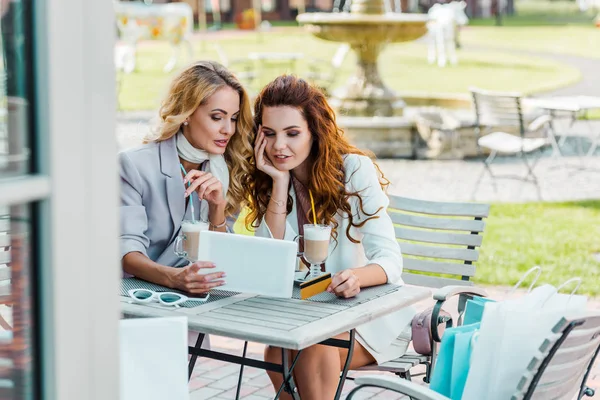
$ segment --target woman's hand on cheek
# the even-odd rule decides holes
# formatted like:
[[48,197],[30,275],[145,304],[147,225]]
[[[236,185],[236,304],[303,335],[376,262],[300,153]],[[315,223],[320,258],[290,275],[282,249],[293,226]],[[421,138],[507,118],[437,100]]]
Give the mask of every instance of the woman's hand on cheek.
[[360,283],[358,279],[354,273],[351,269],[346,269],[348,270],[341,271],[333,275],[331,283],[327,289],[328,292],[333,293],[338,297],[347,298],[353,297],[357,295],[360,291]]
[[289,180],[290,175],[288,171],[282,171],[276,168],[273,164],[268,158],[266,153],[267,139],[265,136],[261,126],[259,126],[256,143],[254,149],[256,164],[257,169],[265,173],[271,177],[274,181],[281,180]]

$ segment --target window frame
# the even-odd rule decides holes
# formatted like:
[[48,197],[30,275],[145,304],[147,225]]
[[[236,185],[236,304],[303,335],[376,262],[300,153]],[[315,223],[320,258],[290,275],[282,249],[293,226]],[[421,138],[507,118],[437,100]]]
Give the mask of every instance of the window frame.
[[[40,368],[42,399],[115,399],[119,397],[119,361],[118,328],[120,309],[117,293],[120,277],[118,254],[118,184],[115,129],[116,100],[114,63],[115,25],[112,1],[52,0],[33,0],[33,12],[34,120],[34,137],[36,174],[19,178],[19,182],[0,179],[0,187],[17,189],[9,201],[13,203],[38,200],[36,228],[38,238],[34,250],[38,268],[36,279],[38,283],[37,303],[39,322],[36,328],[40,346],[37,355]],[[88,221],[89,230],[82,231],[82,221]]]

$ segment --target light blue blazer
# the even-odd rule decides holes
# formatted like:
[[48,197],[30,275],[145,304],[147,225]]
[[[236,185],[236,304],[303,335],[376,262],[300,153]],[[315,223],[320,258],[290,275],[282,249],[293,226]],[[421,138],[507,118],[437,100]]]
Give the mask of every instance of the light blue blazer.
[[[121,209],[120,255],[122,259],[127,253],[135,251],[140,252],[159,264],[176,267],[188,265],[186,260],[175,255],[173,249],[173,243],[180,230],[183,219],[191,219],[190,209],[186,205],[185,191],[175,137],[161,142],[154,142],[121,152],[119,156],[121,187]],[[200,208],[208,207],[206,201],[199,202],[197,195],[191,195],[195,205],[196,219],[198,219]],[[228,218],[228,224],[232,226],[233,220]]]

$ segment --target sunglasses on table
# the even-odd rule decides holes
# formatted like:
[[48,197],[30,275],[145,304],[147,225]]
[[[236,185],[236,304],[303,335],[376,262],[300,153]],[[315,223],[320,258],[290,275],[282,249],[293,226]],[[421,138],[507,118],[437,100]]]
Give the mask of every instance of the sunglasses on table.
[[209,297],[209,293],[200,294],[191,298],[179,293],[173,292],[157,292],[147,289],[132,289],[128,291],[128,295],[137,302],[142,303],[158,302],[163,305],[170,306],[175,306],[177,307],[188,300],[205,302]]

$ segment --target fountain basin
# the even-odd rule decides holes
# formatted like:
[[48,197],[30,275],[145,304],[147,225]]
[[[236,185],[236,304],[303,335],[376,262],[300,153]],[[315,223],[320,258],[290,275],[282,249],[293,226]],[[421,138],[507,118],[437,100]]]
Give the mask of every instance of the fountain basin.
[[[383,82],[379,73],[377,62],[380,53],[386,44],[416,40],[427,33],[427,23],[430,18],[425,14],[371,13],[359,13],[354,11],[350,13],[312,13],[302,14],[297,17],[298,22],[304,25],[308,32],[319,38],[330,41],[348,43],[357,56],[356,70],[344,86],[333,91],[330,103],[340,114],[352,116],[401,116],[405,105],[401,98]],[[380,10],[384,3],[363,1],[356,4],[356,9]]]
[[427,31],[426,23],[429,17],[425,14],[400,14],[396,13],[376,14],[329,13],[306,13],[298,16],[297,21],[305,26],[308,32],[324,40],[347,43],[364,46],[372,44],[383,44],[393,42],[413,41],[424,35]]

